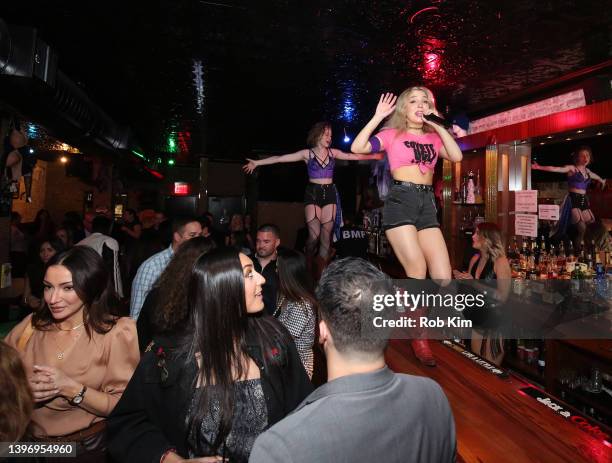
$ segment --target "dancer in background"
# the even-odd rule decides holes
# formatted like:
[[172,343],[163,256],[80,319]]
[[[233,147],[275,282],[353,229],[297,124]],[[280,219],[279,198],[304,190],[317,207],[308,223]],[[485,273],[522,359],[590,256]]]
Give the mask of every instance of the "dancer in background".
[[573,163],[561,167],[549,166],[542,166],[533,161],[532,169],[558,173],[563,173],[567,175],[568,189],[568,194],[564,200],[559,214],[560,220],[553,235],[563,238],[569,223],[576,229],[572,240],[577,251],[581,250],[581,246],[584,239],[585,233],[588,225],[596,221],[590,207],[588,197],[586,193],[591,180],[595,180],[601,183],[602,187],[605,187],[606,181],[586,167],[592,162],[593,157],[591,148],[587,146],[581,146],[571,155]]
[[305,211],[305,218],[309,233],[306,245],[307,256],[310,262],[316,256],[317,269],[315,276],[319,274],[326,265],[329,254],[333,229],[336,223],[339,230],[341,223],[339,215],[340,199],[336,188],[333,182],[333,177],[336,159],[345,160],[365,160],[382,159],[382,153],[370,155],[347,153],[330,147],[332,139],[332,130],[329,122],[318,122],[310,130],[307,137],[308,149],[303,149],[291,154],[273,156],[258,160],[247,159],[248,163],[242,168],[250,175],[257,167],[277,163],[304,162],[307,166],[309,181],[304,195]]
[[[462,152],[452,136],[443,126],[428,120],[424,116],[437,113],[433,93],[425,87],[411,87],[400,94],[399,98],[390,93],[381,95],[375,114],[354,140],[351,149],[357,153],[386,151],[393,179],[393,184],[385,201],[383,212],[383,228],[390,243],[408,278],[425,279],[428,273],[431,279],[447,281],[451,280],[451,266],[447,248],[438,221],[432,182],[436,163],[439,157],[455,162],[462,161]],[[426,365],[435,366],[435,361],[426,339],[415,339],[411,342],[416,356]],[[389,116],[382,130],[372,136],[375,130]]]

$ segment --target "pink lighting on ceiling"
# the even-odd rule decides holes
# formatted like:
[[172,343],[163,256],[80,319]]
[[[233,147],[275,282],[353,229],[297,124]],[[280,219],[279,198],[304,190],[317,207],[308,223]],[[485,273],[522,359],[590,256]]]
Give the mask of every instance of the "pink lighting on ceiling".
[[427,38],[422,43],[421,48],[423,55],[423,77],[427,80],[437,81],[442,79],[442,54],[444,50],[444,41],[434,38]]
[[415,19],[421,14],[430,11],[437,11],[439,7],[433,6],[429,7],[427,7],[420,10],[416,12],[411,16],[409,21],[411,25],[412,24],[413,24]]

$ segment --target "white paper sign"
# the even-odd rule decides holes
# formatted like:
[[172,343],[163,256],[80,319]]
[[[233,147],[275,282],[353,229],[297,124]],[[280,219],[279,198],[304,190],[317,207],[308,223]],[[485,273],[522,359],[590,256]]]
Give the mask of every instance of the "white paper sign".
[[515,235],[524,236],[537,237],[538,216],[531,214],[515,214]]
[[538,190],[521,190],[515,192],[515,212],[530,212],[537,213],[538,211],[537,196]]
[[479,119],[470,122],[469,134],[477,133],[549,115],[584,106],[586,105],[586,100],[583,89],[578,89],[573,91],[513,109]]
[[543,220],[559,220],[559,205],[545,205],[541,204],[539,207],[539,218]]

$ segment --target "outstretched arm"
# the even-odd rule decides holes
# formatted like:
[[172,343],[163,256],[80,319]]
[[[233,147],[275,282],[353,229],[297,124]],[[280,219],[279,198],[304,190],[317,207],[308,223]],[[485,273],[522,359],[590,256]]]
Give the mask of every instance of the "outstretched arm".
[[536,162],[532,162],[532,170],[540,170],[549,172],[560,173],[575,173],[577,169],[574,165],[568,165],[560,167],[550,166],[544,166],[540,165]]
[[391,93],[382,94],[381,96],[374,115],[370,121],[366,125],[359,133],[351,145],[351,150],[353,153],[366,154],[372,152],[372,147],[369,139],[374,131],[382,121],[394,111],[397,97]]
[[250,175],[257,167],[265,165],[269,165],[279,163],[288,163],[302,161],[307,159],[308,150],[304,149],[293,153],[284,155],[272,156],[263,159],[255,160],[247,158],[248,163],[243,166],[243,170]]
[[597,181],[601,183],[602,187],[605,187],[606,183],[606,179],[603,179],[598,175],[589,169],[587,169],[588,173],[589,173],[590,177]]
[[384,154],[381,152],[370,154],[364,154],[346,153],[342,151],[336,149],[332,149],[333,155],[335,158],[343,160],[380,160],[384,158]]

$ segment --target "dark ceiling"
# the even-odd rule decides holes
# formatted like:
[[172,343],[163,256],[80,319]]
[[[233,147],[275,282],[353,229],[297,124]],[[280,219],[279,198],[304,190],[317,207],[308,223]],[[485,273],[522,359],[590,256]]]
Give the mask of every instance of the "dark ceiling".
[[[206,153],[214,157],[240,158],[254,152],[284,151],[302,148],[308,126],[320,119],[332,120],[337,138],[344,128],[353,135],[372,112],[379,93],[387,90],[397,92],[414,83],[425,83],[437,93],[439,106],[448,113],[485,107],[501,97],[611,58],[612,43],[610,0],[517,0],[509,1],[475,0],[402,1],[396,0],[245,0],[71,1],[21,1],[3,5],[1,15],[8,23],[34,26],[59,55],[59,68],[78,84],[116,120],[132,126],[145,150],[160,155],[188,150],[191,154]],[[427,71],[424,55],[439,59],[440,68]]]

